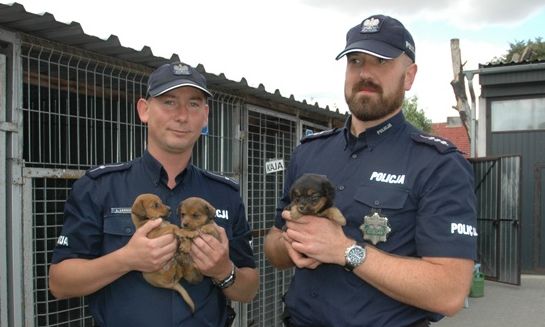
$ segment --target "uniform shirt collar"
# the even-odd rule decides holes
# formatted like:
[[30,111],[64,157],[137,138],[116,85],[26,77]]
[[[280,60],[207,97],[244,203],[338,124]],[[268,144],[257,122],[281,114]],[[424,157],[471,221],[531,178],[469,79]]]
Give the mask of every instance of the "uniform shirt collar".
[[[168,177],[166,172],[159,161],[156,159],[146,150],[142,156],[143,166],[155,185],[162,183],[166,186],[168,183]],[[189,171],[193,170],[192,164],[189,164],[187,168],[185,169],[179,174],[175,178],[176,182],[176,186],[180,185],[184,180],[185,176],[189,175]]]
[[344,127],[344,133],[346,144],[345,148],[347,147],[356,150],[366,146],[373,146],[385,139],[389,136],[392,135],[404,125],[405,119],[401,110],[400,112],[389,119],[378,125],[368,129],[356,137],[350,132],[350,128],[352,119],[352,114],[346,119]]

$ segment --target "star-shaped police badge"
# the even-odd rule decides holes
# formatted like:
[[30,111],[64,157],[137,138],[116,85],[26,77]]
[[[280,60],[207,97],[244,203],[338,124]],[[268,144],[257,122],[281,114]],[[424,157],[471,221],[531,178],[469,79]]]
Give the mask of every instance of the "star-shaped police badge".
[[373,213],[364,217],[364,221],[360,228],[363,234],[363,239],[369,241],[375,245],[380,242],[387,242],[387,237],[391,230],[388,224],[388,218],[383,216],[376,212]]

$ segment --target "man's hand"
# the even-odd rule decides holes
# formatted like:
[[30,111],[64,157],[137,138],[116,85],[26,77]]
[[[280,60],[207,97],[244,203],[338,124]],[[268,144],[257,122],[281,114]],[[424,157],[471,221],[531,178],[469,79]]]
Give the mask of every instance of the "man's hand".
[[229,257],[229,242],[225,231],[222,227],[215,225],[219,235],[219,240],[209,234],[201,234],[193,240],[190,253],[196,266],[203,275],[219,280],[222,280],[230,274],[232,268],[232,264]]
[[129,270],[136,270],[144,272],[152,272],[161,269],[174,256],[177,246],[177,241],[172,234],[163,235],[152,239],[148,238],[147,234],[154,229],[161,225],[162,219],[155,219],[147,222],[142,226],[136,230],[134,234],[126,245],[121,249],[125,263]]
[[287,247],[290,257],[298,267],[314,269],[321,263],[329,263],[341,265],[345,264],[344,252],[347,247],[354,242],[345,236],[342,226],[326,218],[313,216],[302,216],[296,220],[292,220],[288,211],[283,211],[282,216],[286,221],[287,230],[283,234],[284,239],[289,245]]

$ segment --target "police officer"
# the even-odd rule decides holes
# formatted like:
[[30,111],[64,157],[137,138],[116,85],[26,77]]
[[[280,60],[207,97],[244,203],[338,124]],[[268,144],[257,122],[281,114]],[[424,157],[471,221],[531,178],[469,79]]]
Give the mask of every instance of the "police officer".
[[[348,31],[346,47],[336,59],[346,56],[345,97],[351,113],[344,127],[306,137],[293,153],[286,176],[284,194],[279,203],[274,227],[269,231],[265,243],[266,258],[277,268],[297,267],[285,299],[286,326],[333,326],[337,327],[364,326],[428,326],[430,321],[437,321],[445,315],[452,315],[461,309],[469,290],[476,251],[476,215],[472,168],[452,144],[442,139],[424,134],[406,121],[401,110],[405,91],[410,89],[417,71],[413,37],[397,19],[382,15],[373,15]],[[295,180],[304,173],[325,174],[336,186],[335,203],[348,220],[344,228],[328,219],[307,216],[291,221],[289,211],[282,211],[290,202],[288,191]]]
[[[65,206],[65,223],[54,252],[50,269],[50,291],[58,298],[88,296],[90,310],[98,326],[225,326],[227,318],[227,299],[246,302],[251,301],[257,292],[258,276],[250,244],[251,234],[237,183],[195,167],[190,162],[193,147],[208,121],[208,97],[212,95],[207,88],[205,77],[193,68],[180,62],[162,65],[149,76],[147,97],[138,100],[137,109],[141,121],[148,125],[147,149],[142,156],[130,162],[94,167],[75,183]],[[193,240],[191,254],[197,266],[206,278],[198,284],[183,284],[197,306],[194,315],[178,293],[172,290],[154,287],[144,280],[141,273],[160,270],[174,255],[178,243],[172,234],[152,239],[146,237],[148,232],[159,225],[160,220],[150,221],[136,231],[131,221],[131,207],[136,197],[143,193],[155,193],[171,208],[176,208],[181,201],[191,196],[203,197],[217,209],[215,219],[220,235],[219,240],[209,235],[202,235]],[[171,210],[170,223],[181,224],[175,210]]]

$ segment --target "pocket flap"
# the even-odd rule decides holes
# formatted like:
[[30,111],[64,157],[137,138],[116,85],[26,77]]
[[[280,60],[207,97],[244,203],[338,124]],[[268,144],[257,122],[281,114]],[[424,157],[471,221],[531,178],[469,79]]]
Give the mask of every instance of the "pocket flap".
[[356,201],[360,202],[370,207],[374,208],[395,209],[399,209],[403,207],[407,199],[409,191],[405,189],[378,185],[361,185],[358,189],[354,197]]
[[120,235],[125,236],[134,234],[135,230],[135,227],[132,221],[130,214],[119,214],[117,215],[112,215],[104,217],[104,223],[103,230],[105,234]]

